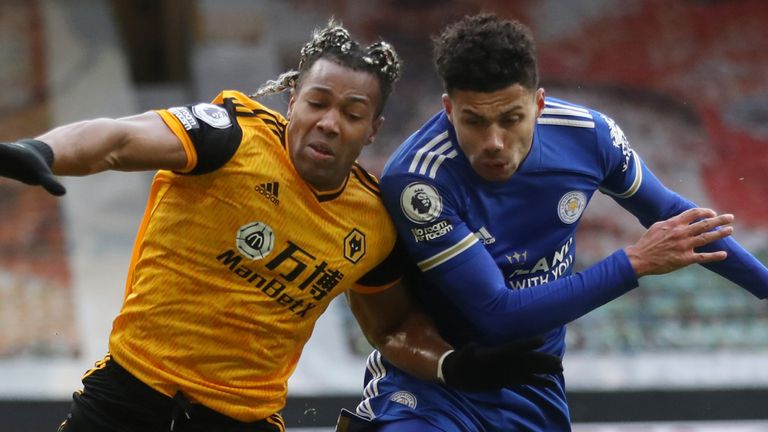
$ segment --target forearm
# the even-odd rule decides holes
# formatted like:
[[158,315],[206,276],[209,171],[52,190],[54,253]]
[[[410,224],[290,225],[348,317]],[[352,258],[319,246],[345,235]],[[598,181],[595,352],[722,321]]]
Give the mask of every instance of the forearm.
[[420,312],[413,312],[408,316],[399,329],[386,335],[378,342],[372,341],[385,358],[399,368],[420,379],[430,381],[437,381],[438,362],[444,354],[453,348],[444,341],[437,331],[432,320]]
[[703,264],[706,268],[722,276],[745,289],[758,298],[763,299],[768,298],[768,268],[741,246],[738,242],[731,238],[726,238],[701,248],[706,251],[715,250],[722,250],[728,252],[728,257],[725,261]]
[[452,348],[440,335],[433,321],[412,303],[410,295],[403,285],[398,284],[382,292],[371,294],[361,294],[350,291],[348,297],[350,307],[368,341],[392,363],[409,374],[424,380],[437,381],[438,362],[441,356]]
[[[498,289],[485,289],[486,295],[480,298],[476,288],[462,298],[452,296],[460,306],[474,315],[473,324],[481,327],[484,334],[503,338],[518,335],[525,335],[525,331],[535,334],[552,329],[575,319],[623,294],[637,285],[637,277],[649,274],[662,274],[693,264],[719,261],[726,258],[725,252],[719,251],[709,253],[696,251],[694,249],[730,235],[733,227],[725,226],[733,221],[733,215],[717,215],[713,210],[694,208],[669,219],[656,223],[633,244],[601,261],[582,272],[546,284],[513,291]],[[476,263],[473,268],[489,267],[494,264],[486,257],[486,263]],[[462,283],[459,275],[448,274],[444,278]],[[470,275],[479,273],[466,268],[463,273]],[[496,271],[496,279],[502,279]],[[485,284],[492,286],[493,280]]]
[[74,123],[56,128],[36,138],[50,146],[54,154],[53,173],[59,175],[83,176],[111,169],[117,164],[115,155],[127,143],[125,129],[118,121],[111,119],[93,119]]
[[490,258],[480,254],[459,266],[446,271],[437,271],[433,277],[433,281],[469,319],[483,339],[481,343],[496,344],[536,336],[565,324],[622,295],[637,286],[637,279],[627,257],[621,250],[581,272],[543,284],[523,289],[510,289],[499,272],[489,270],[494,264]]
[[[520,384],[548,386],[553,383],[539,375],[562,373],[562,363],[558,356],[537,352],[543,341],[537,340],[520,341],[493,347],[482,347],[472,343],[454,349],[443,340],[431,319],[413,306],[400,302],[401,298],[394,302],[377,302],[384,308],[376,308],[379,313],[391,306],[403,306],[403,308],[390,309],[384,314],[359,313],[368,308],[359,301],[351,301],[353,311],[357,310],[358,319],[371,342],[392,365],[419,379],[432,382],[440,382],[453,388],[468,391],[487,391]],[[383,365],[368,365],[374,369]],[[379,324],[373,326],[371,318]]]

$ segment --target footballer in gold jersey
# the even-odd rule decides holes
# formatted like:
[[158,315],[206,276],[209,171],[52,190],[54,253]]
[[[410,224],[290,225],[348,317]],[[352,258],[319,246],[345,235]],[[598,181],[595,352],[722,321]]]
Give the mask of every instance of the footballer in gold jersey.
[[269,85],[292,90],[286,117],[235,91],[224,91],[214,101],[159,110],[119,119],[94,119],[62,126],[33,139],[0,144],[0,175],[43,187],[57,196],[66,192],[53,175],[87,175],[106,170],[157,170],[133,251],[122,308],[114,321],[108,355],[83,377],[83,389],[75,393],[69,415],[60,428],[61,432],[112,431],[282,431],[287,381],[318,318],[334,297],[346,291],[353,311],[368,339],[392,362],[417,377],[456,386],[495,389],[514,384],[536,382],[536,374],[561,370],[559,359],[532,351],[530,344],[483,350],[473,346],[451,349],[428,319],[410,303],[410,297],[400,281],[395,232],[380,199],[376,180],[355,162],[363,147],[372,142],[382,122],[381,111],[400,70],[393,49],[381,41],[365,48],[350,39],[346,30],[332,22],[302,48],[299,70],[285,74]]
[[[237,419],[259,420],[283,408],[287,381],[318,318],[335,296],[350,288],[363,292],[386,289],[399,279],[398,272],[383,267],[396,239],[394,229],[379,199],[376,180],[356,164],[338,188],[321,192],[304,182],[293,165],[286,144],[286,119],[238,92],[223,92],[215,102],[159,111],[161,117],[190,153],[201,151],[232,153],[225,164],[206,175],[191,175],[162,170],[155,176],[145,217],[137,240],[123,307],[115,322],[110,341],[111,356],[137,378],[169,396],[181,389],[187,397]],[[213,159],[218,156],[189,154],[188,160]]]

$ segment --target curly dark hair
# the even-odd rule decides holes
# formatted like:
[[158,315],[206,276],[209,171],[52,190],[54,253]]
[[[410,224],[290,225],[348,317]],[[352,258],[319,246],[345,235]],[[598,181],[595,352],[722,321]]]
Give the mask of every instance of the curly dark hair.
[[517,83],[528,89],[538,89],[539,80],[535,46],[530,29],[522,23],[512,20],[503,20],[491,13],[467,16],[449,26],[437,37],[433,38],[434,48],[434,62],[445,89],[449,94],[454,90],[463,90],[483,92],[492,92]]
[[298,70],[291,70],[282,74],[275,80],[270,80],[249,97],[256,98],[291,89],[299,89],[304,74],[321,58],[325,58],[348,68],[373,74],[378,78],[381,97],[376,115],[380,114],[401,73],[402,62],[392,46],[383,41],[379,41],[365,47],[351,39],[349,32],[338,22],[332,18],[323,29],[315,30],[312,39],[303,46],[301,50]]

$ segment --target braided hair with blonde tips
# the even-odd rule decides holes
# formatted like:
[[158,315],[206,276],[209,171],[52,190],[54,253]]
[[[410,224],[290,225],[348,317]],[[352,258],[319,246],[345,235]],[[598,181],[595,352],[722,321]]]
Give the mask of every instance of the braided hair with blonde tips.
[[318,59],[325,58],[356,71],[369,72],[378,78],[381,98],[377,112],[377,117],[381,113],[388,97],[391,93],[394,85],[400,76],[402,63],[392,46],[384,41],[378,41],[364,48],[357,42],[351,39],[349,32],[338,22],[332,18],[323,29],[315,30],[312,39],[301,48],[298,70],[290,70],[279,75],[277,79],[268,81],[249,97],[255,99],[291,89],[298,89],[301,83],[301,79],[305,72],[311,68]]

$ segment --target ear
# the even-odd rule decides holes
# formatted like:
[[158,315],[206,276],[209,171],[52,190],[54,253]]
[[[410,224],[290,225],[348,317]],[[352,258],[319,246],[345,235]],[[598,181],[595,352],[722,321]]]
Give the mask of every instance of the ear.
[[291,92],[290,99],[289,101],[286,116],[286,120],[290,120],[291,115],[294,103],[295,103],[295,93],[292,89]]
[[537,106],[536,117],[537,118],[541,115],[544,109],[545,105],[545,92],[544,88],[539,88],[536,93],[535,96],[535,102]]
[[450,98],[450,96],[446,93],[445,92],[442,96],[442,103],[445,111],[450,122],[453,123],[452,114],[452,104]]
[[379,129],[383,123],[385,119],[383,116],[381,116],[377,118],[377,119],[373,121],[372,128],[372,132],[368,139],[368,140],[365,145],[368,145],[374,142],[374,141]]

